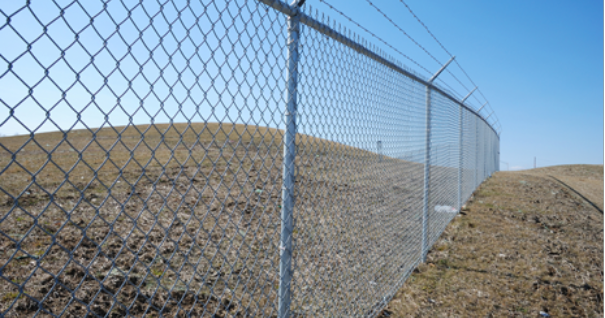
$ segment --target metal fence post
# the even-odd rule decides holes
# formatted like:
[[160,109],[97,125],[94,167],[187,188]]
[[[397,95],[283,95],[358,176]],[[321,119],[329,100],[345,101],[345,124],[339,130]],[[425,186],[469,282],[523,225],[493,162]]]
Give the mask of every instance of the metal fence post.
[[431,132],[430,134],[431,126],[431,90],[433,82],[456,57],[452,56],[449,61],[445,64],[428,80],[426,88],[426,114],[425,123],[426,127],[425,138],[425,154],[424,171],[423,194],[423,205],[422,228],[422,250],[421,248],[422,256],[422,262],[426,262],[426,257],[428,250],[428,210],[429,190],[430,168],[430,144]]
[[486,127],[482,125],[482,131],[481,129],[483,148],[482,146],[483,166],[483,171],[482,182],[486,180],[487,178],[487,158],[488,145],[486,135]]
[[497,159],[498,161],[498,171],[500,171],[500,136],[496,135],[496,138],[498,138],[496,142],[496,150],[498,151],[498,155]]
[[462,105],[459,105],[459,158],[458,181],[458,211],[461,211],[462,207],[462,180],[463,158],[463,110]]
[[284,115],[285,125],[286,123],[284,138],[282,200],[281,221],[280,250],[280,273],[278,309],[278,318],[288,318],[290,314],[291,292],[291,279],[293,218],[295,174],[295,156],[296,152],[295,143],[297,128],[296,124],[297,102],[298,64],[299,20],[298,9],[299,4],[299,0],[295,0],[292,6],[294,14],[288,17],[288,79],[286,96],[287,108]]
[[491,156],[490,152],[491,146],[491,139],[488,133],[490,132],[488,131],[490,130],[486,129],[487,148],[486,157],[487,155],[486,166],[487,175],[486,179],[490,177],[491,173]]
[[474,150],[475,154],[474,175],[474,185],[473,189],[476,189],[478,186],[478,178],[479,158],[479,144],[478,123],[478,118],[479,117],[475,116],[475,152]]
[[423,205],[422,228],[422,262],[425,262],[427,253],[428,245],[428,205],[429,187],[430,167],[429,169],[430,161],[430,121],[431,89],[430,85],[426,87],[426,116],[425,121],[426,125],[426,129],[425,152],[424,173],[423,194]]
[[462,207],[462,168],[463,162],[462,158],[463,150],[463,107],[464,102],[477,90],[476,86],[472,91],[467,94],[461,101],[459,105],[459,128],[458,126],[459,132],[459,158],[458,181],[458,211],[460,211]]

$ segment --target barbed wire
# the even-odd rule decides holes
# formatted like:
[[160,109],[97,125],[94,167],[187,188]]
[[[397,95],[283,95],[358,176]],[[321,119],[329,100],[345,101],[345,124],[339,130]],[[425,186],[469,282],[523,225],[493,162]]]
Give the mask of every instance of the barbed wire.
[[348,16],[343,12],[339,10],[324,0],[318,0],[323,3],[331,9],[358,27],[390,48],[425,71],[429,74],[432,74],[432,72],[414,60],[410,57],[403,53],[369,30]]
[[[318,0],[327,5],[331,9],[339,14],[349,21],[380,41],[401,55],[415,64],[428,73],[432,75],[435,72],[432,72],[414,60],[410,57],[400,51],[389,44],[384,40],[373,33],[348,16],[343,12],[339,10],[324,0]],[[378,11],[397,28],[403,33],[419,47],[426,52],[427,56],[428,55],[440,65],[443,65],[439,60],[420,44],[408,34],[383,12],[378,8],[370,1],[366,0],[372,6]],[[448,72],[464,89],[469,90],[455,75],[448,71]],[[441,80],[440,83],[444,84],[450,90],[454,93],[458,92],[448,84]]]
[[[460,69],[467,78],[471,83],[474,87],[478,87],[470,77],[466,71],[462,67],[458,61],[454,61],[455,63]],[[479,88],[477,90],[484,99],[485,101],[489,103],[489,102],[485,96],[483,94]],[[475,99],[479,102],[480,102],[476,97],[476,95],[475,94]]]
[[[476,87],[478,86],[475,84],[467,73],[457,61],[455,61],[455,63],[465,75],[471,83],[472,84]],[[482,92],[481,89],[478,88],[477,90],[478,92],[483,98],[486,102],[489,108],[491,109],[491,105],[489,102],[489,101]],[[497,114],[494,113],[495,119],[496,117],[496,122],[500,123],[499,122],[499,118],[498,120]],[[474,98],[481,103],[476,97]]]
[[[401,32],[409,39],[420,48],[429,56],[440,65],[444,65],[438,59],[425,48],[417,41],[406,32],[385,13],[379,8],[375,5],[370,0],[366,0],[368,4],[380,13],[387,20]],[[400,0],[408,9],[420,24],[424,26],[427,31],[450,57],[452,57],[452,55],[428,28],[415,14],[407,4],[401,0]],[[467,92],[470,91],[468,87],[462,83],[462,81],[453,73],[449,70],[446,69],[446,72],[450,74]],[[459,63],[455,61],[458,66],[462,69]],[[478,86],[474,84],[472,80],[471,81],[474,87]],[[444,84],[446,82],[440,81]],[[448,84],[447,86],[452,89]],[[468,76],[463,70],[464,73]]]
[[[442,43],[442,42],[438,40],[436,36],[432,33],[428,27],[415,13],[407,3],[403,0],[399,0],[407,9],[412,15],[424,28],[427,32],[438,44],[451,58],[453,56]],[[456,59],[455,63],[474,87],[478,87],[471,78],[466,71],[460,64]],[[463,88],[468,89],[450,70],[446,70]],[[482,92],[480,88],[478,88],[477,91],[482,97],[489,106],[489,101]],[[481,104],[481,101],[475,96],[472,97]]]
[[390,18],[380,9],[369,0],[366,0],[370,5],[372,7],[380,13],[386,19],[401,32],[416,45],[420,48],[429,56],[441,66],[444,63],[442,63],[433,55],[425,48],[421,45],[412,37]]
[[453,88],[446,82],[440,78],[437,78],[437,82],[438,82],[442,85],[443,85],[449,89],[450,93],[454,96],[459,98],[461,97],[459,92]]
[[441,47],[451,58],[452,55],[445,47],[436,37],[420,19],[403,0],[400,0],[400,1],[408,10],[414,17],[425,29],[431,36]]
[[[388,43],[377,35],[361,25],[343,12],[324,0],[318,0],[352,23],[396,52],[429,74],[434,74],[432,72],[410,57]],[[440,65],[444,65],[437,58],[388,16],[370,0],[366,0],[367,3],[377,11],[396,28],[422,50],[431,58]],[[400,0],[400,1],[412,15],[424,28],[427,32],[449,56],[450,58],[453,56],[436,36],[432,33],[428,27],[414,12],[404,0]],[[455,63],[472,85],[477,88],[477,91],[487,104],[488,108],[491,109],[489,101],[457,60],[454,60]],[[445,70],[466,92],[470,92],[470,90],[451,70],[447,69]],[[459,93],[446,82],[441,79],[438,79],[439,83],[444,85],[453,93],[459,95],[463,95]],[[483,104],[477,97],[476,95],[471,96],[480,104]],[[493,123],[499,122],[496,114],[493,114],[496,120]]]

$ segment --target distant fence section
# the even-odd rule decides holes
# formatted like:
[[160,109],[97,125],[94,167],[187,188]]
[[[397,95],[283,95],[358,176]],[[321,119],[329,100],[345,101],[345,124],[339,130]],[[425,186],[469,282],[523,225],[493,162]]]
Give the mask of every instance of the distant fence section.
[[418,75],[364,40],[337,27],[310,10],[275,0],[169,1],[9,1],[0,5],[0,133],[18,135],[0,138],[0,311],[4,317],[117,316],[274,317],[375,317],[384,308],[481,182],[499,169],[499,135],[485,117],[462,100],[434,82],[449,63],[430,78]]

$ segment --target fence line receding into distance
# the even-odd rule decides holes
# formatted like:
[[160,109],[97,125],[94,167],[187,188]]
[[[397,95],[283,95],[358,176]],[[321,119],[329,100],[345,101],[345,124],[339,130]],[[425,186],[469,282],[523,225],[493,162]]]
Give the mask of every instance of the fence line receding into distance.
[[435,82],[454,57],[430,78],[421,76],[366,41],[337,26],[306,7],[274,0],[124,1],[75,1],[3,2],[0,7],[0,115],[0,191],[0,314],[7,317],[117,316],[274,317],[375,317],[387,304],[482,181],[499,169],[499,135],[492,120],[465,102],[473,91],[456,96]]

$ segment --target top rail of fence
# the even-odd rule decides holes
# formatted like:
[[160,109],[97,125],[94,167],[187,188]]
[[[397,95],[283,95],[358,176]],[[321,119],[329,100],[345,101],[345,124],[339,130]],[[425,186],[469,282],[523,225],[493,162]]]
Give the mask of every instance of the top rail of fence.
[[484,117],[471,107],[467,105],[453,96],[446,90],[414,73],[403,68],[367,48],[346,36],[333,29],[327,25],[318,21],[302,12],[279,0],[256,0],[269,6],[277,11],[289,16],[299,15],[300,22],[313,29],[358,52],[390,68],[395,71],[400,73],[442,94],[452,101],[474,114],[488,125],[500,140],[500,135],[493,125],[490,124],[485,117]]

